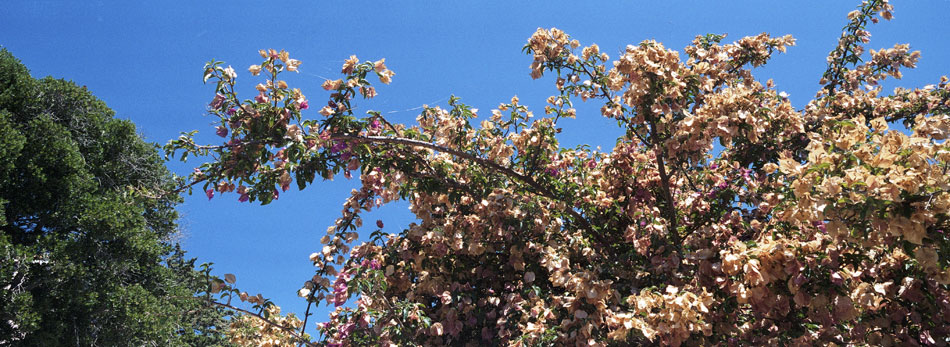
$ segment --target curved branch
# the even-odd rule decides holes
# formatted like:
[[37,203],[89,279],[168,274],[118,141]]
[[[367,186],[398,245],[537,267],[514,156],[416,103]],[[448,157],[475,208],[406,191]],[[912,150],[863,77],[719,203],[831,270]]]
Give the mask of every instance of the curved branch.
[[259,314],[227,304],[201,297],[193,297],[193,298],[205,301],[210,304],[215,305],[237,311],[254,317],[261,320],[266,323],[278,328],[290,334],[300,342],[308,346],[316,347],[317,345],[309,341],[294,331],[295,329],[280,325],[266,318]]
[[[562,200],[562,199],[530,177],[517,172],[510,168],[501,165],[493,161],[483,158],[461,151],[418,140],[394,137],[374,136],[331,135],[331,139],[357,142],[380,143],[394,144],[426,148],[451,154],[466,159],[527,184],[535,190],[537,194],[553,200]],[[568,207],[566,212],[576,219],[580,223],[582,228],[590,230],[592,234],[605,249],[609,249],[610,242],[601,234],[594,230],[589,221],[578,212],[572,208],[574,201],[567,201]]]
[[158,200],[164,199],[170,195],[179,194],[188,189],[198,184],[207,180],[207,177],[203,177],[198,179],[194,180],[189,183],[170,190],[160,190],[158,195],[149,194],[149,193],[143,190],[139,190],[138,192],[141,196],[149,199]]

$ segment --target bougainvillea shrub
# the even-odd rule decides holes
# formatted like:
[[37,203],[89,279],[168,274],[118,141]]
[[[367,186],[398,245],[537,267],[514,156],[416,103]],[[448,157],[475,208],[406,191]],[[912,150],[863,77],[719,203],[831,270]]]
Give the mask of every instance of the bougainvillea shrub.
[[[770,81],[757,81],[750,71],[796,43],[792,37],[763,34],[725,43],[723,35],[700,35],[681,52],[645,40],[611,56],[594,45],[584,46],[559,29],[538,29],[527,42],[531,77],[554,76],[555,90],[544,109],[531,111],[515,97],[490,111],[479,111],[452,97],[446,107],[426,107],[412,124],[394,124],[377,112],[355,113],[356,101],[376,96],[375,82],[388,84],[395,75],[382,61],[345,60],[341,78],[323,83],[328,101],[313,101],[281,79],[281,75],[301,65],[285,51],[261,50],[262,63],[248,68],[251,75],[261,79],[256,97],[241,101],[234,92],[237,74],[217,61],[208,64],[205,79],[217,83],[209,112],[221,118],[217,130],[225,145],[199,146],[187,134],[169,144],[168,151],[213,157],[190,178],[210,198],[221,195],[268,204],[283,192],[341,175],[360,182],[311,258],[317,272],[297,293],[313,304],[337,308],[319,324],[282,315],[260,296],[251,296],[233,287],[233,280],[215,282],[212,290],[224,300],[250,300],[256,308],[234,323],[232,340],[246,344],[377,345],[677,345],[822,344],[871,345],[946,344],[950,336],[948,187],[950,87],[945,77],[919,89],[882,90],[881,80],[901,77],[901,68],[913,68],[920,56],[906,45],[866,50],[868,24],[892,17],[887,1],[866,1],[851,13],[814,99],[798,110]],[[624,133],[609,151],[559,146],[559,119],[597,116],[612,118]],[[383,221],[364,223],[360,215],[395,200],[407,200],[417,221],[396,234],[382,233]],[[601,115],[578,114],[573,105],[583,102],[601,104]]]

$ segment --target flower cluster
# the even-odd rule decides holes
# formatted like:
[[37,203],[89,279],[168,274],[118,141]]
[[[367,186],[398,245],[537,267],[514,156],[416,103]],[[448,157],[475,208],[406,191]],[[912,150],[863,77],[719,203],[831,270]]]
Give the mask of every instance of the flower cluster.
[[[945,77],[935,85],[883,94],[878,82],[916,64],[920,55],[904,45],[869,52],[870,60],[859,59],[869,38],[866,24],[892,16],[887,1],[871,0],[852,13],[838,47],[830,54],[821,92],[801,111],[792,107],[788,95],[753,77],[751,70],[794,44],[794,39],[761,34],[722,44],[723,35],[698,36],[681,54],[652,40],[626,47],[613,62],[596,44],[585,47],[562,31],[538,29],[525,46],[534,79],[550,73],[557,90],[538,117],[516,97],[484,113],[451,97],[447,107],[425,107],[414,124],[393,124],[378,112],[354,115],[353,99],[377,95],[367,77],[373,74],[386,85],[393,75],[382,60],[361,62],[354,55],[342,65],[343,78],[322,84],[330,96],[316,120],[305,118],[306,98],[277,78],[282,69],[293,71],[300,64],[282,52],[266,51],[264,63],[249,70],[269,74],[255,98],[239,102],[233,92],[234,72],[213,62],[207,73],[219,82],[209,109],[222,120],[216,132],[229,140],[222,146],[196,146],[186,134],[168,147],[194,154],[214,154],[216,160],[199,168],[194,185],[204,182],[207,195],[237,191],[240,200],[271,201],[294,182],[302,189],[316,179],[360,173],[358,185],[311,259],[317,272],[297,293],[311,303],[335,306],[329,320],[318,325],[320,341],[329,345],[476,344],[604,346],[611,343],[688,345],[843,344],[942,344],[950,337],[950,241],[945,232],[950,226],[950,85]],[[574,99],[601,103],[601,115],[614,119],[625,131],[611,150],[560,147],[558,119],[579,116]],[[365,227],[361,215],[394,200],[406,200],[417,220],[396,234],[384,233],[382,221]]]
[[296,336],[287,332],[288,330],[292,331],[298,329],[302,326],[303,322],[296,317],[292,313],[286,316],[280,315],[280,308],[273,305],[266,309],[268,321],[249,315],[242,315],[235,318],[231,321],[228,333],[230,342],[238,346],[252,346],[269,347],[292,346],[299,344],[299,338]]

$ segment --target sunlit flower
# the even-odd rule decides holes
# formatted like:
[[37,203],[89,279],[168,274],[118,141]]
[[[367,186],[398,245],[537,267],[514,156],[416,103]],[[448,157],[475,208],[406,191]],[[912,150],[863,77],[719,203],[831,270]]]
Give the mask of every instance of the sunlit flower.
[[298,290],[297,295],[300,297],[305,298],[309,296],[311,292],[311,290],[306,288],[300,288],[302,289]]
[[326,80],[322,85],[323,89],[328,90],[334,90],[339,89],[341,85],[342,86],[343,82],[341,78],[336,80]]
[[229,80],[234,80],[237,76],[237,75],[234,69],[229,65],[228,67],[223,70],[223,74],[226,79]]
[[388,69],[385,65],[385,58],[383,58],[373,63],[375,64],[374,65],[374,71],[378,72],[382,72]]
[[299,72],[298,69],[301,64],[301,61],[294,59],[289,59],[285,62],[287,65],[287,70],[290,71],[295,72]]
[[352,72],[354,68],[359,62],[358,58],[354,55],[351,55],[350,58],[345,61],[342,67],[341,72],[345,74],[348,74]]
[[391,83],[392,79],[392,77],[395,73],[393,71],[389,70],[385,70],[385,71],[378,73],[381,82],[385,84],[387,84]]

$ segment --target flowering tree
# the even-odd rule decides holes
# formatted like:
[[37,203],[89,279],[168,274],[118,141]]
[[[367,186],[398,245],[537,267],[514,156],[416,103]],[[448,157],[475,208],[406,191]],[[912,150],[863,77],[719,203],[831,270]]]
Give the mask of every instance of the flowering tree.
[[[241,101],[234,92],[237,73],[218,62],[208,63],[205,79],[218,82],[210,112],[221,119],[216,132],[228,142],[218,146],[197,146],[188,133],[170,143],[167,150],[215,157],[197,169],[190,186],[202,184],[208,197],[235,191],[239,200],[269,203],[294,184],[301,190],[315,180],[358,174],[360,186],[345,203],[342,215],[329,229],[322,249],[310,256],[317,273],[298,293],[312,303],[336,306],[328,321],[317,325],[317,340],[306,334],[306,320],[283,316],[264,299],[236,290],[233,278],[215,282],[211,291],[253,302],[256,309],[233,324],[233,341],[251,344],[305,343],[314,345],[413,344],[673,344],[945,344],[950,338],[950,246],[946,235],[950,197],[947,172],[950,156],[945,140],[950,132],[950,88],[945,77],[936,85],[884,94],[879,82],[914,66],[920,54],[903,45],[865,52],[869,23],[891,18],[891,6],[882,0],[871,0],[852,11],[815,98],[799,111],[770,83],[755,80],[750,71],[794,43],[794,39],[763,34],[724,44],[721,35],[698,36],[682,56],[652,40],[629,46],[613,61],[595,45],[583,47],[559,29],[537,30],[523,49],[532,56],[531,77],[556,74],[556,91],[539,117],[514,98],[485,115],[452,97],[448,108],[426,107],[413,125],[393,124],[376,111],[358,117],[353,111],[355,99],[376,96],[370,75],[385,84],[394,76],[382,60],[362,62],[353,55],[342,67],[343,78],[322,84],[330,95],[317,120],[303,117],[310,105],[303,93],[280,79],[280,73],[297,70],[300,63],[282,51],[260,51],[263,61],[248,70],[266,78],[253,99]],[[573,104],[578,101],[602,103],[601,115],[614,119],[624,132],[611,152],[558,146],[558,119],[577,116]],[[360,214],[395,200],[407,200],[418,221],[398,234],[383,234],[381,220],[365,229]]]

